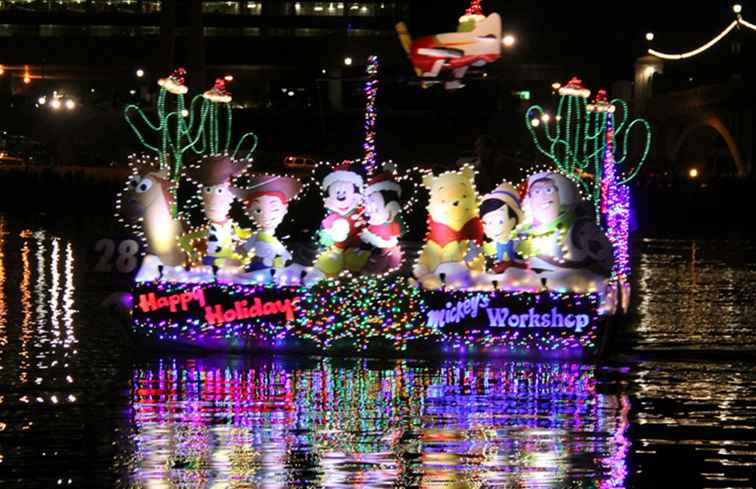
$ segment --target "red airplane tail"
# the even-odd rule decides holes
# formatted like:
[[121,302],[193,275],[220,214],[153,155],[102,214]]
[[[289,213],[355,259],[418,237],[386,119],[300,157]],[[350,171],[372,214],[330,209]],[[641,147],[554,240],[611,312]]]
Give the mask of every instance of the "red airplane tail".
[[[395,27],[401,43],[411,62],[412,62],[411,53],[411,49],[412,39],[407,28],[406,24],[403,22],[398,22]],[[416,72],[417,76],[421,76],[423,71],[413,66]]]

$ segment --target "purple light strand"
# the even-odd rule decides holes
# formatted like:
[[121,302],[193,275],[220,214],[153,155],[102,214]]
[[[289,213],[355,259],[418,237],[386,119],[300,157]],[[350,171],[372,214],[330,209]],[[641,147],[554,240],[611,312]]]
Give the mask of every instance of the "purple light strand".
[[629,229],[630,197],[629,186],[618,183],[616,175],[613,148],[614,131],[613,126],[613,114],[609,113],[606,120],[607,128],[607,142],[604,159],[604,166],[602,186],[602,203],[601,210],[604,216],[607,227],[607,236],[613,247],[614,262],[612,272],[612,278],[624,284],[630,272],[629,247]]
[[375,129],[376,115],[375,102],[378,90],[378,78],[379,60],[377,56],[369,56],[367,70],[368,79],[364,88],[366,99],[365,119],[364,123],[365,133],[365,139],[363,146],[364,159],[363,159],[365,170],[372,175],[376,162],[375,139]]

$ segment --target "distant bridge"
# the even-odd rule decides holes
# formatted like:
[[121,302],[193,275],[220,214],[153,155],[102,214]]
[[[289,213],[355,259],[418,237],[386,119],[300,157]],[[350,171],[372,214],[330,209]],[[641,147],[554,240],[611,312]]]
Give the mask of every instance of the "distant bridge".
[[[643,110],[641,115],[649,120],[652,125],[654,138],[650,158],[658,169],[675,173],[685,173],[689,168],[681,166],[690,163],[691,152],[697,153],[698,161],[706,164],[706,158],[722,146],[717,140],[723,141],[727,154],[718,155],[719,160],[732,160],[732,168],[716,168],[718,174],[734,174],[741,177],[753,176],[754,124],[754,89],[742,81],[734,80],[728,83],[705,86],[647,97],[638,104]],[[683,161],[687,155],[688,161]]]

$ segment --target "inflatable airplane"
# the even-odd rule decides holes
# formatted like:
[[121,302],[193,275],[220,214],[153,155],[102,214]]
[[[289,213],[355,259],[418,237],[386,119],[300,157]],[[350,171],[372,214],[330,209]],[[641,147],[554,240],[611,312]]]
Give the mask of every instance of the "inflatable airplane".
[[[469,21],[460,23],[460,31],[465,24],[473,29],[462,32],[444,33],[422,37],[412,40],[406,26],[402,21],[396,27],[400,40],[412,63],[418,76],[426,83],[444,83],[446,89],[457,89],[465,86],[461,81],[470,66],[480,67],[500,59],[502,48],[502,26],[500,17],[496,12],[486,16],[478,15]],[[451,80],[443,81],[444,75],[451,75]]]

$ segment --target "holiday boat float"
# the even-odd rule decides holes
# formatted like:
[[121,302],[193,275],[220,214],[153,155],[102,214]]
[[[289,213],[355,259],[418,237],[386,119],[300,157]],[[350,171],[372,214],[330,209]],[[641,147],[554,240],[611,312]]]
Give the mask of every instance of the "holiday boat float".
[[[629,132],[646,121],[626,121],[627,108],[621,100],[608,101],[603,90],[589,103],[589,92],[576,77],[563,86],[553,128],[542,107],[529,108],[525,119],[539,149],[557,167],[533,172],[517,185],[503,181],[482,197],[476,192],[474,168],[468,166],[436,175],[418,170],[401,173],[391,166],[376,164],[374,137],[377,60],[372,57],[368,68],[365,155],[361,160],[321,165],[305,183],[291,176],[256,173],[250,156],[257,139],[248,134],[231,150],[229,94],[222,83],[184,105],[183,72],[178,72],[160,93],[156,123],[132,106],[125,113],[141,140],[146,138],[129,117],[138,111],[165,147],[145,145],[157,155],[132,158],[133,175],[119,198],[118,211],[122,221],[141,237],[145,252],[133,289],[131,332],[142,344],[163,349],[198,349],[233,351],[266,350],[350,354],[407,355],[492,354],[497,355],[590,356],[600,352],[613,319],[627,310],[630,292],[628,282],[629,190],[616,167],[625,160]],[[322,222],[313,242],[317,252],[309,262],[296,257],[276,231],[294,204],[312,209],[316,198],[323,202]],[[404,241],[412,205],[428,194],[426,235],[418,251]],[[586,140],[565,140],[564,123],[582,124]],[[170,104],[189,114],[179,118],[165,109],[168,84],[177,100]],[[548,151],[559,146],[574,145],[566,159]],[[231,218],[233,202],[241,202],[244,218]],[[239,157],[244,140],[255,142]],[[217,115],[227,110],[226,125]],[[637,174],[642,158],[629,175]]]

